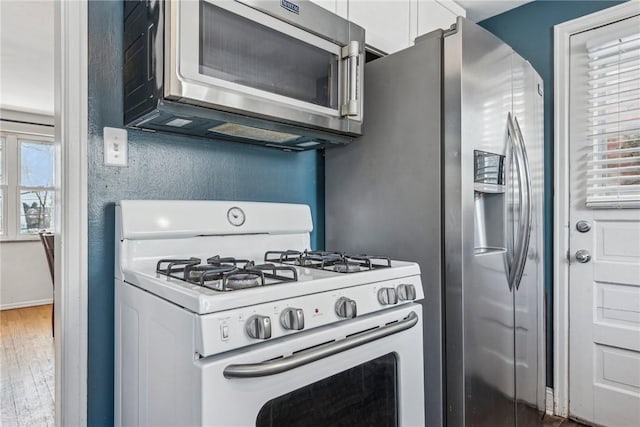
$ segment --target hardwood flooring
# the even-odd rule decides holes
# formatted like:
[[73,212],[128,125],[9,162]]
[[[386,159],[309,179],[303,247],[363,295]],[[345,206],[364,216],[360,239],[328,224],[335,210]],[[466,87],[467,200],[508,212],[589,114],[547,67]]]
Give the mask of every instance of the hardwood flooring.
[[40,426],[54,426],[54,346],[51,331],[51,305],[40,306],[0,311],[0,426],[5,427]]

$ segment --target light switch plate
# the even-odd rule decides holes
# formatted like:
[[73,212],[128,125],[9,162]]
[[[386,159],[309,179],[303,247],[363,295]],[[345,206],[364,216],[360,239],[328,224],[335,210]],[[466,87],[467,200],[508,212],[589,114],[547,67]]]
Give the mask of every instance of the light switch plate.
[[124,167],[128,166],[128,150],[127,131],[124,129],[108,127],[103,127],[104,151],[104,164],[108,166],[113,166]]

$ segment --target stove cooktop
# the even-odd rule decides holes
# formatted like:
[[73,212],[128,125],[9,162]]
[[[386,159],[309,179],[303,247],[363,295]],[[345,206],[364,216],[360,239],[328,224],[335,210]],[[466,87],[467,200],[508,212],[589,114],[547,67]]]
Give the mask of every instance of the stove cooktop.
[[[275,302],[279,305],[297,304],[301,298],[311,299],[319,304],[328,304],[343,295],[347,296],[364,285],[373,290],[379,287],[397,287],[401,284],[413,284],[418,288],[420,271],[416,263],[391,260],[386,257],[371,256],[338,252],[303,250],[310,247],[313,227],[310,208],[305,205],[228,201],[144,201],[121,201],[116,210],[116,252],[115,279],[129,284],[199,315],[204,315]],[[245,221],[238,223],[236,215],[240,215]],[[375,309],[380,305],[373,294]]]
[[279,252],[271,251],[264,254],[269,262],[246,259],[216,256],[206,259],[202,257],[172,257],[157,259],[152,266],[147,262],[133,263],[123,269],[123,280],[195,313],[204,314],[277,300],[290,300],[303,295],[319,294],[362,285],[419,275],[419,269],[416,263],[390,260],[378,257],[350,256],[338,253],[322,253],[323,255],[332,254],[322,261],[318,253],[311,251],[285,251]]
[[162,259],[157,262],[156,273],[192,284],[217,291],[224,292],[298,281],[298,271],[297,267],[334,272],[341,274],[349,274],[391,267],[391,260],[387,257],[360,255],[351,255],[340,252],[322,251],[306,251],[287,250],[283,251],[267,251],[264,256],[264,263],[257,264],[253,261],[217,255],[209,258],[203,263],[200,258],[194,257],[179,259]]

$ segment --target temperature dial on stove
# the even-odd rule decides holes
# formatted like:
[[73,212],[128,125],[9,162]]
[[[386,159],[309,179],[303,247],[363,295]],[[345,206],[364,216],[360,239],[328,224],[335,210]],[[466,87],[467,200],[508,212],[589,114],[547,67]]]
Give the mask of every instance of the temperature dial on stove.
[[416,293],[415,286],[411,284],[401,284],[397,287],[397,291],[398,297],[401,301],[404,301],[415,300],[416,296]]
[[304,314],[302,309],[294,308],[287,308],[281,313],[280,320],[282,325],[284,329],[291,330],[302,330],[304,327]]
[[355,301],[345,297],[340,297],[336,303],[335,308],[336,313],[339,317],[346,318],[355,318],[357,314],[357,307]]
[[382,287],[384,288],[379,289],[377,293],[377,297],[380,304],[385,305],[392,305],[397,304],[398,300],[395,288],[386,287]]
[[254,315],[248,319],[246,325],[246,329],[247,333],[251,338],[260,339],[267,339],[271,338],[271,320],[269,316]]

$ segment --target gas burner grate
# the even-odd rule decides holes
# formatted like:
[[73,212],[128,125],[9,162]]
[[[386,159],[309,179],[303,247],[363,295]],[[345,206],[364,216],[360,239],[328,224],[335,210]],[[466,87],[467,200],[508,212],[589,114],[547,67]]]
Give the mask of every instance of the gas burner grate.
[[292,250],[284,251],[270,251],[265,253],[265,262],[273,262],[317,269],[333,271],[341,273],[351,273],[391,267],[391,261],[389,257],[361,255],[349,255],[341,252],[323,251],[313,251],[305,250],[304,252]]
[[356,256],[348,255],[347,257],[351,262],[360,263],[364,263],[369,269],[386,268],[391,268],[391,261],[390,257],[378,256],[363,255],[365,254]]
[[218,291],[230,291],[277,284],[285,282],[294,282],[298,280],[297,270],[290,266],[277,266],[271,263],[256,265],[252,261],[217,255],[207,259],[207,264],[201,264],[201,259],[193,257],[188,259],[162,259],[157,264],[156,272],[169,277]]
[[[156,270],[158,273],[163,274],[168,276],[172,276],[176,273],[184,273],[186,267],[190,267],[199,265],[202,261],[198,258],[192,257],[188,259],[162,259],[157,263]],[[164,268],[161,267],[165,264]]]
[[277,263],[286,264],[295,262],[302,256],[302,252],[295,250],[288,250],[284,251],[270,251],[266,252],[264,257],[264,261],[268,263]]
[[247,264],[251,261],[243,259],[237,259],[233,257],[221,257],[218,255],[213,256],[207,259],[207,264],[216,265],[231,264],[235,266],[239,264]]

